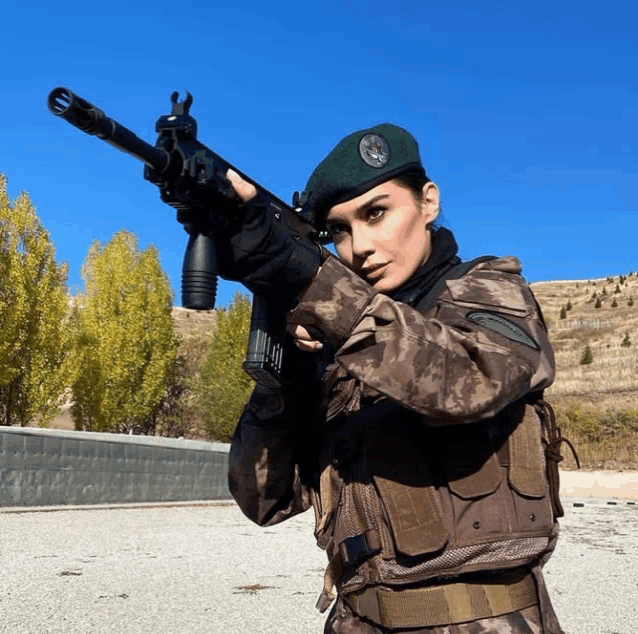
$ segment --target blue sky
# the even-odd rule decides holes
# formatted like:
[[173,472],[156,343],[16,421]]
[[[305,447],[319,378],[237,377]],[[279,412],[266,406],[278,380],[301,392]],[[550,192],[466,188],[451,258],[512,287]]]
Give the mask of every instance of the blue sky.
[[[106,242],[121,228],[137,234],[141,246],[156,245],[180,305],[180,275],[186,236],[172,209],[161,202],[156,188],[142,179],[142,164],[48,113],[45,100],[50,90],[63,85],[93,103],[148,142],[155,143],[154,121],[170,111],[169,95],[175,90],[192,93],[200,140],[288,203],[294,190],[302,190],[312,169],[345,134],[386,120],[408,128],[418,140],[426,170],[441,189],[445,222],[455,233],[464,259],[486,254],[519,256],[527,281],[602,277],[637,269],[638,199],[638,114],[636,4],[628,1],[597,3],[587,0],[522,3],[462,0],[407,2],[205,2],[50,2],[23,0],[3,4],[0,38],[5,116],[0,124],[0,171],[8,177],[11,199],[27,190],[54,241],[58,259],[70,264],[69,287],[73,294],[82,288],[81,267],[92,241]],[[221,281],[217,306],[226,305],[240,286]]]

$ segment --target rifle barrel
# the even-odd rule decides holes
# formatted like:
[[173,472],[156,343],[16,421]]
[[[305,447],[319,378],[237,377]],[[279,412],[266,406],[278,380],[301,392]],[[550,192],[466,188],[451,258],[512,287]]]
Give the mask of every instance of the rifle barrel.
[[112,145],[118,149],[144,162],[160,174],[169,164],[169,155],[163,150],[154,147],[137,136],[129,129],[106,116],[103,111],[66,88],[62,87],[57,87],[49,93],[47,101],[48,107],[53,114],[62,118],[72,125],[88,134],[94,135]]

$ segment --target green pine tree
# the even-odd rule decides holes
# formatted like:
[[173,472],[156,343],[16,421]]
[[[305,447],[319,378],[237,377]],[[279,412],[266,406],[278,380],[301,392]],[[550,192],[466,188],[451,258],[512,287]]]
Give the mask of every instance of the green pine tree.
[[628,301],[628,305],[629,307],[633,307],[634,303],[633,299],[631,296]]
[[566,306],[565,305],[565,310],[568,311],[572,310],[572,305],[570,300],[568,300]]
[[599,298],[597,298],[594,307],[598,309],[599,308],[600,308],[602,304],[601,303],[601,299]]
[[614,308],[618,306],[616,299],[617,298],[614,298],[611,304],[611,308],[612,307]]
[[618,284],[617,284],[614,291],[614,294],[618,294],[621,293],[620,285]]
[[592,363],[593,363],[594,357],[593,359],[593,354],[589,345],[586,345],[585,349],[583,351],[581,356],[580,363],[582,365],[588,365]]
[[65,391],[72,378],[71,339],[68,324],[69,306],[66,263],[59,265],[55,259],[55,248],[49,233],[42,225],[28,194],[23,192],[12,205],[7,190],[7,178],[0,173],[0,425],[25,425],[34,422],[44,426],[56,415],[65,399]]
[[631,345],[630,337],[629,336],[629,332],[626,332],[624,337],[622,341],[621,342],[621,347],[630,347]]
[[559,318],[561,319],[565,319],[566,317],[566,310],[564,306],[562,308],[561,306],[560,314]]
[[603,287],[602,294],[603,295],[607,296],[605,295],[607,295],[606,287]]
[[103,247],[98,241],[92,245],[83,266],[85,291],[78,296],[73,318],[79,363],[81,370],[72,387],[74,402],[72,413],[76,428],[81,430],[147,433],[154,433],[153,422],[166,391],[174,365],[177,345],[172,318],[172,294],[167,277],[161,268],[157,251],[152,245],[140,253],[135,235],[121,230]]

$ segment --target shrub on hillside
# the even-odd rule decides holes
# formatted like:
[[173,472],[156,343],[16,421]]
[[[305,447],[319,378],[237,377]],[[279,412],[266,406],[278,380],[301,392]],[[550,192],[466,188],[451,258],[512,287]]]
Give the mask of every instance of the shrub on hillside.
[[586,345],[586,346],[581,355],[580,364],[583,365],[588,365],[592,363],[593,363],[593,354],[589,345]]
[[[567,406],[555,406],[556,421],[562,435],[566,436],[572,442],[579,456],[582,468],[634,468],[638,457],[638,409],[608,409],[601,411],[594,406],[569,405]],[[563,455],[571,462],[569,451],[562,451]]]

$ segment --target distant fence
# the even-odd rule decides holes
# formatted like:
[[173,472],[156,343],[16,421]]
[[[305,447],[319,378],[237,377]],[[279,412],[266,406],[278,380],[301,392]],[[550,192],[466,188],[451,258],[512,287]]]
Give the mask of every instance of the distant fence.
[[227,484],[229,444],[167,438],[29,428],[0,427],[0,506],[39,506],[72,504],[77,505],[88,504],[231,499]]
[[587,319],[574,319],[570,320],[562,320],[554,322],[549,330],[559,330],[572,329],[592,331],[608,328],[615,327],[622,322],[619,320]]

